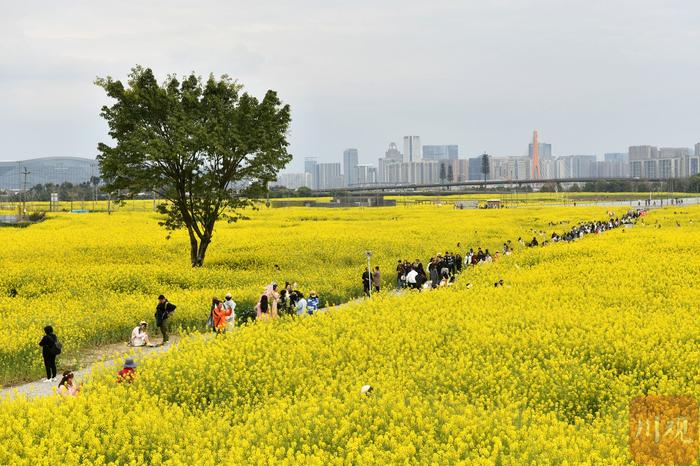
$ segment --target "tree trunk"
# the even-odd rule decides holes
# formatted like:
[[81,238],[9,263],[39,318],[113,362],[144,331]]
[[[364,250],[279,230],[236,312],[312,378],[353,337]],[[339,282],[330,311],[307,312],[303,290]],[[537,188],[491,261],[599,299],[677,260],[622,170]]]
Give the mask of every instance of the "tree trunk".
[[211,241],[210,239],[209,239],[205,236],[206,237],[201,240],[199,247],[197,254],[197,267],[201,267],[203,264],[207,249]]
[[194,232],[190,227],[188,230],[190,241],[190,251],[191,261],[192,267],[198,267],[198,241],[196,236]]

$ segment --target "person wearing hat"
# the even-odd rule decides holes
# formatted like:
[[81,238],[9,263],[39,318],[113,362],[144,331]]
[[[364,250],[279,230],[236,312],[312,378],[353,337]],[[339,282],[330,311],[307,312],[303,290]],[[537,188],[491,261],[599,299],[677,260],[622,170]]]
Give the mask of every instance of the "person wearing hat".
[[131,338],[128,346],[139,347],[148,346],[152,346],[147,331],[148,322],[141,321],[137,327],[132,330]]
[[317,294],[314,290],[309,292],[309,297],[307,300],[307,311],[310,316],[318,310],[319,303],[319,299]]
[[161,331],[163,339],[162,344],[167,343],[168,339],[168,324],[169,316],[176,310],[176,306],[168,301],[162,293],[158,298],[158,304],[156,308],[155,316],[156,324]]
[[135,371],[137,366],[133,358],[126,358],[123,368],[118,372],[117,383],[125,382],[132,383],[136,375]]

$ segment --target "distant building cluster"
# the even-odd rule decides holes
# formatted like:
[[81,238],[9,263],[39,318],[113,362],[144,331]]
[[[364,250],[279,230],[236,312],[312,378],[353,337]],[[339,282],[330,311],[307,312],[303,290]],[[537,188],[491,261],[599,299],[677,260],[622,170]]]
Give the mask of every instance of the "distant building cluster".
[[74,185],[89,182],[94,178],[100,178],[99,166],[96,160],[92,159],[73,157],[46,157],[14,162],[0,162],[0,190],[15,192],[23,191],[39,184],[43,185],[48,184],[60,185],[64,183],[70,183]]
[[419,136],[412,135],[403,137],[402,152],[397,144],[392,142],[377,162],[376,166],[360,164],[358,149],[348,148],[343,153],[342,163],[324,163],[313,157],[305,158],[304,173],[281,174],[276,184],[293,189],[303,186],[313,189],[323,190],[374,185],[433,184],[487,180],[532,180],[616,178],[684,178],[700,173],[700,142],[693,149],[646,146],[630,146],[627,152],[615,152],[605,153],[601,161],[595,154],[554,155],[551,144],[539,141],[536,130],[526,156],[506,156],[488,155],[488,173],[483,172],[483,154],[461,158],[457,144],[423,145]]

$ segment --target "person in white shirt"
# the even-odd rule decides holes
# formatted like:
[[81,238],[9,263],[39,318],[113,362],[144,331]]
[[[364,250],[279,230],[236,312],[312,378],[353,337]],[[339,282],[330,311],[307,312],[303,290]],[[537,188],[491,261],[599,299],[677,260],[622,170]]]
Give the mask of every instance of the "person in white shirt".
[[296,306],[296,313],[298,316],[305,315],[307,312],[307,301],[302,293],[298,292],[297,291],[298,297],[298,298]]
[[230,315],[227,316],[226,319],[228,326],[232,328],[235,326],[235,313],[236,303],[232,299],[231,293],[227,293],[224,300],[223,305],[225,310],[231,310]]
[[412,289],[416,287],[416,279],[418,275],[418,273],[415,269],[411,269],[406,275],[406,281]]
[[146,330],[148,325],[146,321],[141,321],[139,325],[133,329],[129,345],[135,347],[152,346],[148,334]]

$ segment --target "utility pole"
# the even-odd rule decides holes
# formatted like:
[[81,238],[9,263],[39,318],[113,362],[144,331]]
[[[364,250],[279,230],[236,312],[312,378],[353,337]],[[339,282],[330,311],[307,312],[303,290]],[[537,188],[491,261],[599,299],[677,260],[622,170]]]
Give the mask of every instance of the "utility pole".
[[367,252],[366,250],[367,262],[367,268],[369,277],[369,298],[371,298],[372,294],[373,279],[371,266],[371,262],[372,252],[368,250]]
[[23,185],[22,202],[22,217],[26,218],[26,212],[27,214],[26,207],[27,185],[27,177],[32,173],[28,171],[26,167],[24,167],[24,172],[23,170],[22,174],[24,177]]

